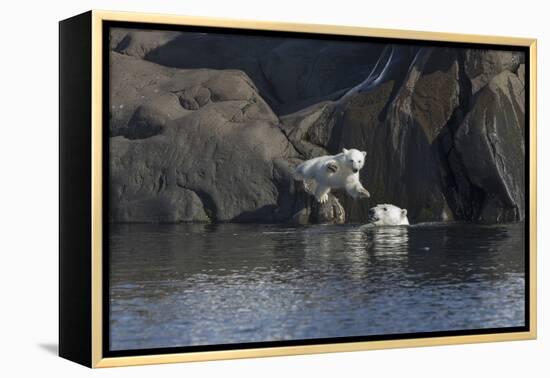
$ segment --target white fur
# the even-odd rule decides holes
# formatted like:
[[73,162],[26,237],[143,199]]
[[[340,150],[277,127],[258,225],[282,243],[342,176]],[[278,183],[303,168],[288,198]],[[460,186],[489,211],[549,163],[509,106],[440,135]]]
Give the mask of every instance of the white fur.
[[314,194],[318,202],[323,203],[327,201],[329,192],[333,189],[345,189],[348,194],[354,198],[370,198],[370,193],[360,184],[359,172],[363,167],[365,162],[366,152],[353,149],[343,149],[342,153],[331,156],[323,156],[308,160],[299,165],[296,169],[295,178],[304,181],[304,186],[309,193]]
[[369,210],[369,222],[375,225],[381,226],[388,225],[409,225],[407,214],[407,210],[398,207],[390,204],[379,204]]

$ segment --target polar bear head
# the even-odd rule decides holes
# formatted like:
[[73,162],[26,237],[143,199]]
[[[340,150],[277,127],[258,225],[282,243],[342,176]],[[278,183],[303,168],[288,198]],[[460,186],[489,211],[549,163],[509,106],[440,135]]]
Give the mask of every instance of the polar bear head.
[[407,217],[407,210],[398,207],[390,204],[379,204],[369,210],[369,222],[375,225],[410,225]]
[[347,149],[343,148],[342,152],[345,159],[345,163],[348,168],[354,173],[360,172],[358,171],[363,168],[365,160],[366,155],[366,151],[360,151],[356,149]]

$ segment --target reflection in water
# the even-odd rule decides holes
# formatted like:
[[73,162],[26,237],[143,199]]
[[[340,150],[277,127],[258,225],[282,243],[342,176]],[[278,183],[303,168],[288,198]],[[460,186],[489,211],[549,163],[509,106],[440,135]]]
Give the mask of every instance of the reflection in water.
[[112,225],[110,236],[110,286],[111,346],[112,350],[318,338],[519,326],[524,325],[524,224],[490,226],[465,224],[431,224],[407,227],[373,227],[352,225],[289,227],[277,225],[182,224],[178,225]]

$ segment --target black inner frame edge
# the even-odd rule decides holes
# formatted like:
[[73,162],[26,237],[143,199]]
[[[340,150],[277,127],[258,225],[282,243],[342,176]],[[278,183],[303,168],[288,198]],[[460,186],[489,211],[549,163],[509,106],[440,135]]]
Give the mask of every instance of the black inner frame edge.
[[[119,357],[166,354],[280,347],[300,346],[373,341],[398,340],[458,336],[497,334],[520,332],[528,332],[530,328],[530,177],[530,68],[531,59],[529,47],[460,42],[449,42],[379,37],[355,36],[279,31],[273,31],[204,26],[174,25],[139,22],[113,21],[102,21],[102,81],[101,85],[102,95],[102,138],[103,152],[102,161],[103,183],[103,216],[102,223],[103,229],[102,252],[103,256],[102,277],[102,357]],[[109,135],[106,127],[109,123],[110,75],[109,66],[109,31],[111,27],[134,29],[167,30],[173,31],[251,35],[271,37],[304,38],[313,39],[378,43],[418,45],[489,50],[519,51],[525,54],[525,172],[525,190],[526,195],[525,223],[525,327],[513,327],[442,331],[328,338],[224,344],[123,350],[110,351],[110,292],[109,281],[110,275],[109,260],[109,188],[110,184],[109,157]]]

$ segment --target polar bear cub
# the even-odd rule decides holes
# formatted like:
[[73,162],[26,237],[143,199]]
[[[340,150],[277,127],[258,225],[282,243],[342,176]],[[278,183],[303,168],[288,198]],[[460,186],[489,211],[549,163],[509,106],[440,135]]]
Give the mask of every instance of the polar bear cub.
[[369,210],[369,214],[368,221],[373,224],[381,226],[388,225],[396,226],[397,225],[409,225],[406,209],[402,209],[394,205],[388,204],[379,204]]
[[345,189],[348,194],[354,198],[369,198],[370,194],[361,184],[359,178],[359,172],[363,167],[365,162],[366,152],[353,149],[348,150],[344,148],[340,154],[330,156],[322,156],[305,161],[296,168],[295,177],[298,180],[303,180],[305,189],[308,193],[313,194],[318,202],[325,203],[328,199],[328,195],[331,189]]

